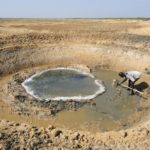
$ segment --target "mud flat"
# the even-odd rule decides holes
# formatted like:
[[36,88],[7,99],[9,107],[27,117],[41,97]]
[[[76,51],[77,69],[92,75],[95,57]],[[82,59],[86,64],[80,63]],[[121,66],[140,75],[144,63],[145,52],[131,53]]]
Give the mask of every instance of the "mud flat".
[[[0,101],[1,109],[0,134],[0,147],[6,149],[39,148],[56,149],[148,149],[150,141],[149,135],[150,129],[150,108],[149,87],[143,89],[144,94],[146,95],[147,99],[141,98],[138,113],[131,117],[132,125],[118,130],[92,133],[87,131],[75,130],[68,130],[64,128],[60,128],[51,126],[45,126],[41,123],[38,127],[34,126],[32,121],[36,116],[36,112],[45,110],[44,116],[47,117],[60,111],[61,109],[57,102],[50,102],[49,104],[51,108],[43,108],[43,103],[37,103],[36,99],[26,93],[21,84],[24,80],[36,73],[49,68],[62,67],[73,67],[78,69],[92,71],[101,69],[117,71],[128,70],[139,70],[144,74],[138,83],[146,82],[149,86],[150,82],[150,35],[149,31],[150,21],[148,20],[90,20],[19,20],[14,20],[2,19],[0,28]],[[71,101],[67,103],[62,103],[63,109],[74,109],[82,107],[84,103]],[[35,112],[33,115],[28,109],[23,107],[25,104]],[[54,110],[52,108],[56,107],[59,106],[59,108]],[[18,108],[19,103],[22,106]],[[34,123],[36,125],[37,119]]]

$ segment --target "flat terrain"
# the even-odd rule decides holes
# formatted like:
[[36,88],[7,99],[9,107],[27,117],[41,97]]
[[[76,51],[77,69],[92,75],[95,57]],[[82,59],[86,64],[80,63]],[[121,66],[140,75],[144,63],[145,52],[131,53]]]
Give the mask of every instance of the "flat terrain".
[[[0,115],[0,149],[30,149],[34,148],[41,149],[85,149],[89,150],[104,149],[149,149],[150,145],[150,121],[150,100],[149,95],[150,91],[148,87],[143,91],[147,98],[148,99],[141,99],[140,103],[141,109],[140,115],[142,119],[138,120],[136,114],[132,119],[136,121],[131,127],[124,130],[99,133],[94,134],[84,131],[72,131],[50,126],[45,126],[41,119],[36,119],[36,112],[41,109],[40,104],[37,105],[31,102],[26,104],[27,100],[32,100],[32,97],[24,97],[24,99],[20,98],[24,93],[21,89],[20,85],[22,81],[30,75],[40,70],[52,67],[64,67],[73,66],[76,68],[84,69],[88,67],[92,70],[96,68],[116,71],[137,70],[141,71],[143,75],[139,82],[143,81],[150,85],[150,20],[134,19],[64,19],[60,20],[50,19],[0,19],[0,101],[1,113],[6,115]],[[15,107],[20,103],[28,106],[22,111]],[[26,113],[26,110],[31,107],[34,113]],[[67,107],[72,107],[72,103],[67,105]],[[36,128],[37,122],[41,125]]]

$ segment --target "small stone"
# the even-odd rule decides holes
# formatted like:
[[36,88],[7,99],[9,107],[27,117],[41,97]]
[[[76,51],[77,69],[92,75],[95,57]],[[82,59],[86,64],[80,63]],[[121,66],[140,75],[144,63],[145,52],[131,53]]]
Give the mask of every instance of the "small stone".
[[150,131],[148,130],[146,130],[146,135],[149,135],[150,133]]
[[55,128],[53,125],[49,125],[47,129],[50,130],[56,129]]
[[16,122],[15,126],[19,126],[21,124],[17,123]]
[[78,149],[82,148],[82,146],[78,144],[76,146],[77,150]]
[[80,135],[77,131],[74,135],[73,140],[78,140],[80,136]]
[[123,136],[124,138],[128,136],[128,133],[126,132],[124,132]]
[[91,101],[91,104],[92,106],[96,106],[96,103],[93,101]]
[[49,144],[53,143],[53,141],[49,139],[47,141],[48,145]]
[[67,140],[70,138],[67,136],[63,137]]
[[56,114],[57,113],[53,110],[50,110],[49,114],[52,116],[55,116]]
[[145,67],[145,72],[146,74],[150,74],[150,67],[149,65],[146,69]]
[[143,111],[143,108],[142,107],[138,107],[137,110],[137,112]]
[[57,130],[55,133],[54,137],[55,135],[55,137],[60,136],[60,134],[64,133],[60,130]]
[[35,126],[32,126],[31,129],[39,129]]
[[38,128],[34,128],[34,130],[33,128],[34,132],[38,132]]
[[15,122],[11,122],[10,121],[9,126],[14,126]]
[[128,127],[128,124],[124,123],[126,124],[121,125],[124,127]]
[[3,130],[8,130],[8,127],[4,127],[6,128],[3,128]]
[[21,112],[18,112],[16,113],[20,116],[22,113]]
[[2,139],[4,135],[3,133],[0,133],[0,139]]
[[37,134],[36,135],[40,136],[41,134],[41,132],[39,131],[35,133]]
[[93,150],[91,149],[93,148],[89,147],[85,150]]

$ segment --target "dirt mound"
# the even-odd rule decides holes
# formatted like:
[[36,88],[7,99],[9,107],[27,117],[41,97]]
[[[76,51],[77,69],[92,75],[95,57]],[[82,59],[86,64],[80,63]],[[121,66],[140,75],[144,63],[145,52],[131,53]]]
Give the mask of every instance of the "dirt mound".
[[70,149],[74,150],[79,149],[90,149],[94,150],[103,149],[138,149],[136,150],[145,149],[149,149],[150,145],[150,141],[149,137],[150,131],[150,127],[138,127],[136,130],[132,129],[127,130],[118,132],[101,133],[95,134],[84,132],[72,131],[63,129],[59,129],[55,127],[51,126],[50,126],[46,128],[39,128],[35,126],[30,126],[25,124],[21,124],[13,122],[5,121],[1,121],[0,124],[0,148],[3,149],[57,149]]

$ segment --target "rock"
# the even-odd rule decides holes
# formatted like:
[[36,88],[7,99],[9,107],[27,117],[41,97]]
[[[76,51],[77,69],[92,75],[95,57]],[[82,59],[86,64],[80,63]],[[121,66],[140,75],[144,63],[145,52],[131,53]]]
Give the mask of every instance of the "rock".
[[47,141],[48,145],[49,144],[53,143],[53,141],[49,139]]
[[77,132],[74,134],[72,139],[74,140],[78,140],[80,136],[81,135]]
[[70,66],[67,68],[72,68],[80,70],[85,72],[90,73],[91,71],[89,67],[85,65],[80,65],[82,64],[78,65],[80,64],[75,64]]
[[146,69],[145,67],[145,72],[146,74],[150,74],[150,67],[149,65]]
[[0,133],[0,139],[3,139],[4,135],[3,133]]
[[35,126],[30,127],[33,129],[34,129],[38,128]]
[[138,107],[137,110],[137,112],[139,112],[143,111],[143,107]]
[[96,106],[96,102],[92,101],[89,103],[93,106]]
[[43,133],[40,131],[36,131],[34,134],[37,136],[41,136]]
[[145,94],[147,95],[144,96],[149,95],[150,93],[150,86],[145,90]]
[[15,126],[20,126],[20,124],[18,123],[16,123]]
[[79,144],[78,144],[73,147],[76,149],[81,149],[83,147]]
[[47,131],[51,131],[52,130],[56,128],[52,125],[50,125],[47,127]]
[[60,136],[60,134],[64,133],[60,130],[57,130],[54,135],[56,137]]
[[27,98],[26,96],[20,95],[16,95],[15,98],[16,99],[20,101],[20,102],[24,102]]
[[22,114],[21,112],[17,112],[17,113],[20,117]]
[[146,130],[146,135],[149,135],[150,133],[150,131],[148,130]]
[[53,116],[57,115],[56,114],[55,110],[50,110],[49,113],[49,115]]
[[142,134],[140,135],[145,136],[149,135],[150,131],[146,128],[142,128],[144,129],[139,130],[139,134]]
[[85,150],[94,150],[90,147],[89,147]]
[[8,127],[4,127],[3,130],[8,130],[9,128]]
[[25,134],[25,131],[23,129],[22,131],[18,131],[18,135],[21,136]]
[[15,124],[15,122],[13,121],[9,123],[9,126],[14,126]]
[[124,138],[128,136],[128,133],[126,132],[124,132],[123,135]]
[[106,68],[106,66],[102,64],[99,64],[92,67],[92,72],[97,71],[95,70],[100,70]]
[[123,129],[124,128],[126,128],[130,125],[126,123],[122,124]]
[[67,136],[65,136],[64,139],[68,140],[70,138]]

